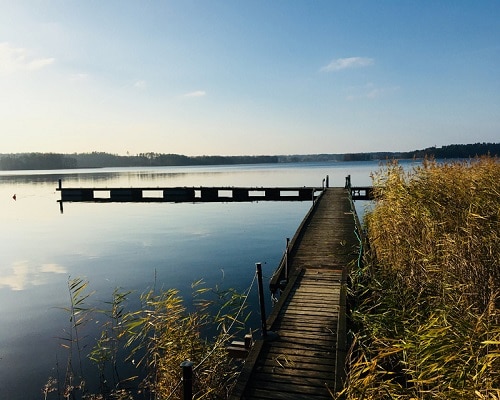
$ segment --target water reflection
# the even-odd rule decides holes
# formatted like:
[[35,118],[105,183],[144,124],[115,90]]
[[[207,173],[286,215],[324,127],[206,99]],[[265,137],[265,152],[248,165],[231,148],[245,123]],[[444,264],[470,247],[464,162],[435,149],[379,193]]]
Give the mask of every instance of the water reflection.
[[18,261],[13,263],[10,267],[5,268],[6,272],[3,276],[0,276],[0,289],[4,288],[8,288],[14,291],[20,291],[28,289],[32,286],[39,286],[47,283],[52,279],[51,274],[67,274],[68,272],[66,268],[57,264],[50,264],[34,265],[27,261]]
[[[198,166],[180,167],[109,168],[47,171],[0,171],[0,183],[40,183],[51,182],[57,184],[58,179],[62,179],[65,186],[69,183],[104,183],[119,182],[123,184],[136,184],[146,181],[154,183],[158,182],[162,185],[169,185],[169,181],[183,182],[183,186],[217,185],[222,186],[245,186],[249,185],[262,186],[321,186],[322,179],[329,173],[331,186],[343,186],[345,176],[349,174],[353,177],[353,185],[358,186],[370,184],[370,179],[366,172],[367,167],[371,169],[376,169],[377,164],[373,162],[353,162],[349,163],[313,163],[258,165],[247,166],[243,165],[202,167]],[[222,177],[225,181],[220,183]]]

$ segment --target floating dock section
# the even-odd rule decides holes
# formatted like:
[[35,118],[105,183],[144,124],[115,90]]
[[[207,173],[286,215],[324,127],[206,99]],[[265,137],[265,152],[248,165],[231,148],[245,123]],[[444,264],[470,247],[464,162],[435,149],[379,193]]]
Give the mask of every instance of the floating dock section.
[[60,180],[57,190],[61,195],[60,202],[193,202],[242,202],[265,201],[306,201],[316,199],[324,188],[308,187],[162,187],[130,188],[106,188],[102,187],[86,188],[65,188]]

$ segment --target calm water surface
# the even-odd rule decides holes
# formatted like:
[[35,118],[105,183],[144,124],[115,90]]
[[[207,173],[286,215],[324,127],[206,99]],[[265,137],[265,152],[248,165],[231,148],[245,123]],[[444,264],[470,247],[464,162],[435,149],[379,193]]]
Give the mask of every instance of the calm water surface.
[[[195,280],[204,279],[207,284],[246,290],[253,278],[256,262],[263,262],[264,275],[269,277],[277,266],[285,246],[286,237],[291,237],[310,206],[311,202],[275,202],[184,204],[158,203],[64,203],[64,214],[59,212],[57,184],[59,178],[66,187],[86,186],[109,187],[217,186],[321,186],[323,178],[329,175],[331,186],[343,186],[346,175],[351,174],[353,185],[370,185],[370,172],[378,169],[378,164],[369,162],[242,166],[75,170],[59,171],[0,172],[0,399],[44,399],[41,390],[48,377],[56,375],[56,366],[65,364],[66,355],[59,339],[69,327],[69,317],[61,308],[69,305],[68,279],[79,277],[89,280],[94,303],[109,301],[112,291],[118,287],[140,293],[155,285],[170,288],[178,288],[187,298],[191,292],[190,286]],[[251,298],[251,306],[257,308],[257,294]],[[89,337],[96,333],[89,330]]]

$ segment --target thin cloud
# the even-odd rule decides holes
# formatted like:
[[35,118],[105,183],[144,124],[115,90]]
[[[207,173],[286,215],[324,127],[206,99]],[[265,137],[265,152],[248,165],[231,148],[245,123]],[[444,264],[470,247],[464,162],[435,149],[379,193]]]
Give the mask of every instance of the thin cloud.
[[374,59],[370,58],[362,57],[351,57],[347,58],[341,58],[333,60],[327,65],[321,68],[321,71],[328,72],[332,72],[339,71],[345,69],[364,67],[370,66],[374,64]]
[[201,97],[206,96],[206,92],[201,90],[198,91],[190,92],[183,95],[183,97],[188,98]]
[[144,80],[139,80],[134,83],[134,87],[138,89],[143,90],[147,88],[147,82]]
[[54,58],[46,58],[42,59],[36,59],[31,61],[26,64],[26,69],[31,71],[40,69],[45,67],[46,66],[53,64],[55,60]]
[[25,49],[11,46],[9,43],[4,42],[0,44],[0,73],[7,74],[22,71],[35,71],[47,67],[55,62],[54,58],[32,58]]
[[400,88],[399,86],[387,87],[378,87],[372,83],[369,83],[365,85],[360,87],[352,87],[348,90],[351,92],[347,97],[347,100],[351,101],[361,99],[374,99],[378,98],[397,92]]
[[70,76],[70,80],[73,82],[78,82],[85,81],[89,79],[89,75],[85,73],[75,73],[77,74],[73,74]]

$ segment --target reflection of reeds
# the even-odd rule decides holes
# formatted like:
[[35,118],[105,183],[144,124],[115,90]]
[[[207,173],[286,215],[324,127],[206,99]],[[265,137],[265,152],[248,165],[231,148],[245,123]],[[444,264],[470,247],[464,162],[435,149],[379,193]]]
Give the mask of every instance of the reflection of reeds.
[[470,399],[500,398],[500,227],[500,162],[497,158],[486,157],[472,161],[440,164],[430,160],[406,173],[399,164],[389,164],[374,176],[375,207],[366,217],[371,252],[361,274],[353,274],[353,325],[356,331],[348,366],[349,372],[345,393],[347,399],[370,398],[444,398]]

